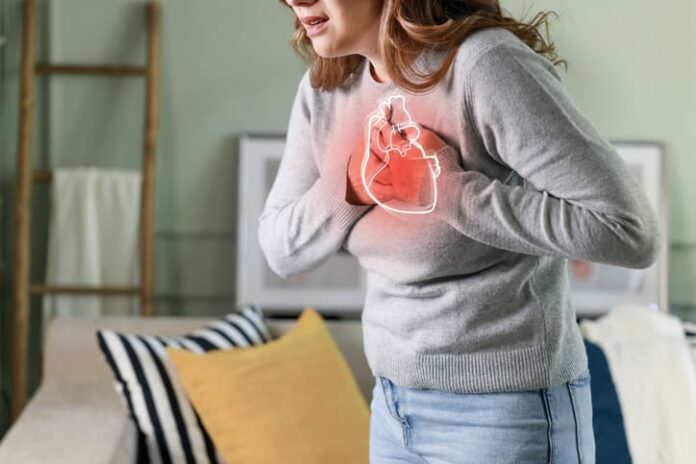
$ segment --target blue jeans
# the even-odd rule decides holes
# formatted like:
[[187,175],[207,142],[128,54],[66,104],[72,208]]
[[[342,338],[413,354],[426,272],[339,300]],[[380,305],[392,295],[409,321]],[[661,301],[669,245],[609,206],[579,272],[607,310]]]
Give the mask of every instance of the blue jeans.
[[509,464],[529,463],[574,464],[595,464],[595,452],[589,370],[585,370],[580,376],[566,383],[549,388],[524,391],[464,394],[432,389],[422,389],[399,386],[385,377],[377,376],[370,406],[371,410],[369,446],[370,464],[405,463],[448,464]]

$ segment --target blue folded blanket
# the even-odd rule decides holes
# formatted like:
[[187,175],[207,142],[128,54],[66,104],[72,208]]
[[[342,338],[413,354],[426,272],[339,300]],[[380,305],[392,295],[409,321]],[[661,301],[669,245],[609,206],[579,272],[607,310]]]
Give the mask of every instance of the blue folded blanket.
[[632,461],[627,442],[622,413],[618,397],[606,357],[600,346],[585,339],[584,341],[588,358],[589,368],[591,379],[591,392],[593,408],[593,424],[596,448],[596,464],[630,464]]

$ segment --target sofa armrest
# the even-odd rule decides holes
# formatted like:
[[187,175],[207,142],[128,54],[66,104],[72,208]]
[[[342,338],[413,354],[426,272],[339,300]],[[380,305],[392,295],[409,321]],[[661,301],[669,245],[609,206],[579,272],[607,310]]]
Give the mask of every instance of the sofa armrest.
[[41,464],[45,463],[62,464],[87,463],[100,464],[135,464],[138,448],[137,433],[134,423],[124,412],[120,404],[117,409],[106,404],[80,401],[75,392],[66,392],[51,386],[41,386],[0,442],[0,462],[4,464]]

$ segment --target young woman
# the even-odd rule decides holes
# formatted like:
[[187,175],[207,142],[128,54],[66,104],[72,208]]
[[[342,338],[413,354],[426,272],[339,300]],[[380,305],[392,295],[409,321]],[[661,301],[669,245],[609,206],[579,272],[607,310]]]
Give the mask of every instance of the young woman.
[[660,243],[657,219],[635,178],[611,146],[578,109],[564,87],[553,49],[538,33],[548,13],[525,25],[503,14],[497,0],[285,0],[296,16],[292,44],[311,65],[301,79],[291,111],[284,155],[259,221],[259,241],[270,267],[282,278],[318,267],[342,247],[356,257],[367,273],[368,285],[362,317],[366,358],[376,379],[371,406],[370,463],[592,463],[595,455],[588,361],[570,297],[566,260],[575,259],[643,269],[655,261]]

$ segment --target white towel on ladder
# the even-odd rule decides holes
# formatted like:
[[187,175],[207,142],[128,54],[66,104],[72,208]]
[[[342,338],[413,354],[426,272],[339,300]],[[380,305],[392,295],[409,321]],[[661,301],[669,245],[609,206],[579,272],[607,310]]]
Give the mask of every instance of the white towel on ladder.
[[[142,176],[139,171],[85,167],[66,167],[53,170],[46,272],[46,281],[48,285],[130,286],[139,284],[139,231],[140,197]],[[139,310],[138,295],[108,295],[61,293],[43,295],[43,316],[45,321],[52,317],[96,317],[106,315],[122,315],[137,314]]]

